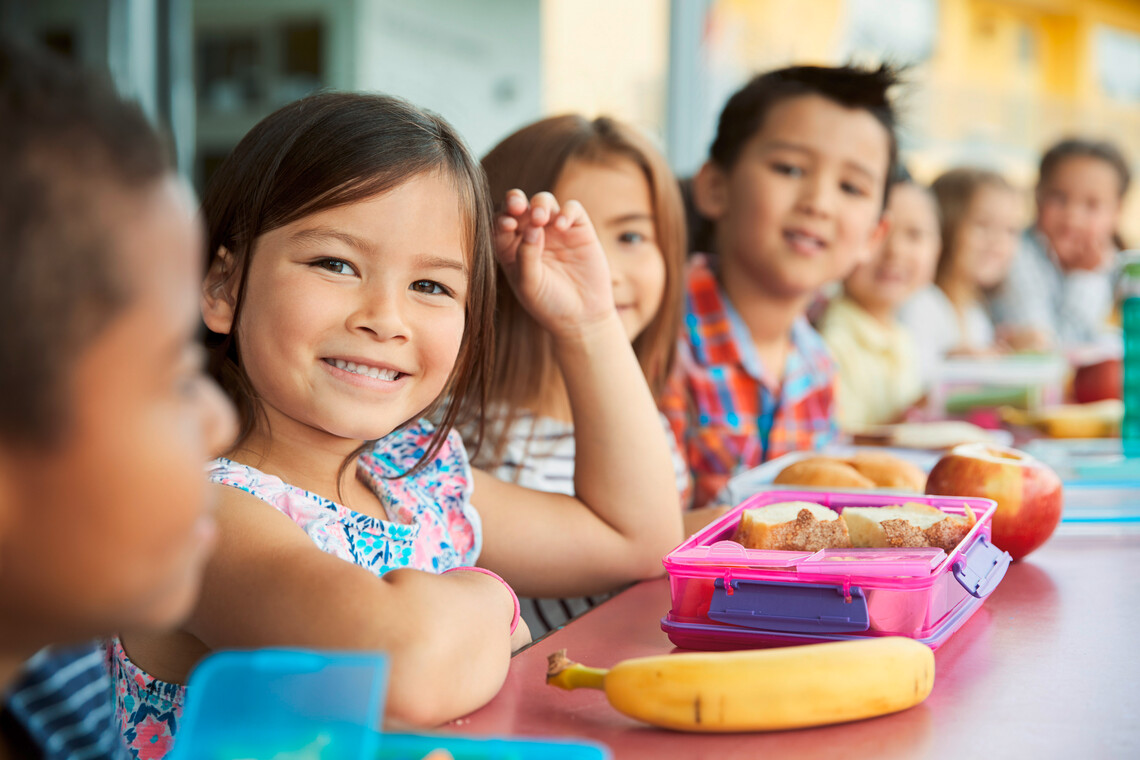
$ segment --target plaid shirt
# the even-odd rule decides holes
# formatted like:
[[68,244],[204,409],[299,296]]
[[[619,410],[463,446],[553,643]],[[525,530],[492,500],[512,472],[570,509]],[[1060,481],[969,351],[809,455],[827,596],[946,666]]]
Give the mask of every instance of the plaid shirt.
[[791,347],[780,386],[772,388],[753,345],[750,332],[719,287],[708,258],[698,254],[691,259],[687,276],[684,324],[676,368],[661,401],[661,408],[668,418],[693,475],[694,490],[693,508],[710,505],[731,476],[791,451],[819,448],[838,434],[833,409],[835,369],[823,341],[802,317],[791,329]]

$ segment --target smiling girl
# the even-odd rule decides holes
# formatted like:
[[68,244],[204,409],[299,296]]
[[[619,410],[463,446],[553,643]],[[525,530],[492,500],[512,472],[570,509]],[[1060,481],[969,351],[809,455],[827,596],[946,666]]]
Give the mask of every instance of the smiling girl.
[[[587,119],[572,114],[537,121],[506,138],[483,159],[493,197],[501,197],[513,188],[522,190],[510,200],[521,204],[524,196],[550,190],[556,198],[578,200],[592,219],[608,261],[615,306],[651,389],[658,394],[671,367],[680,320],[680,274],[684,252],[684,214],[678,186],[661,154],[633,128],[609,118]],[[541,328],[503,281],[498,289],[496,317],[497,348],[489,411],[489,437],[475,465],[506,481],[553,493],[575,494],[580,478],[591,470],[574,465],[583,457],[588,460],[600,446],[583,435],[589,428],[578,425],[550,334]],[[561,625],[605,596],[554,599],[522,599],[523,617],[536,635]],[[688,489],[688,471],[674,446],[672,460],[678,495]],[[666,421],[646,434],[660,441],[672,442]],[[638,498],[656,498],[647,492]]]
[[[530,639],[513,592],[495,572],[530,595],[600,590],[660,571],[659,557],[679,539],[680,521],[672,484],[657,485],[669,471],[666,443],[633,454],[639,431],[659,425],[654,405],[620,321],[598,237],[579,204],[515,197],[492,242],[492,221],[483,172],[447,123],[395,98],[328,92],[288,105],[256,125],[221,168],[204,198],[209,266],[201,300],[215,372],[238,405],[242,426],[236,445],[209,469],[220,502],[218,547],[207,568],[201,601],[182,630],[170,635],[127,631],[111,648],[120,718],[127,743],[138,756],[161,757],[169,750],[183,704],[185,676],[212,649],[277,646],[385,650],[391,661],[387,717],[419,726],[438,724],[476,709],[496,693],[506,674],[510,652]],[[574,407],[594,422],[589,431],[626,455],[597,458],[590,501],[535,492],[472,471],[453,424],[463,408],[479,414],[489,374],[496,246],[510,286],[552,338]],[[643,489],[656,498],[636,500]]]

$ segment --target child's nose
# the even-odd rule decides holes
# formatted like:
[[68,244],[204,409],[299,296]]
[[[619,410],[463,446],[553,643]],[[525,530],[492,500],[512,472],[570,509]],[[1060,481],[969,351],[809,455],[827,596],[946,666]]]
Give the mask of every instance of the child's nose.
[[803,211],[812,215],[829,216],[834,212],[836,193],[834,189],[834,181],[820,172],[809,175],[800,185],[799,205]]
[[377,339],[386,340],[408,336],[405,309],[405,301],[396,294],[386,292],[378,294],[375,290],[362,292],[359,301],[349,317],[348,326],[351,330],[364,332]]

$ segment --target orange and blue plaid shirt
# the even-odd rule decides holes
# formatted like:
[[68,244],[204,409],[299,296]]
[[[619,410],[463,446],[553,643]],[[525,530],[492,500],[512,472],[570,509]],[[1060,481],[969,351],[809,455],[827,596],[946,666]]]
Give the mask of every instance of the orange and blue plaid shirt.
[[719,287],[709,256],[693,255],[686,276],[685,314],[676,367],[660,402],[693,475],[693,508],[710,505],[732,476],[790,451],[818,449],[838,434],[833,407],[835,372],[833,362],[822,340],[802,316],[791,329],[791,347],[779,386],[771,387],[747,327]]

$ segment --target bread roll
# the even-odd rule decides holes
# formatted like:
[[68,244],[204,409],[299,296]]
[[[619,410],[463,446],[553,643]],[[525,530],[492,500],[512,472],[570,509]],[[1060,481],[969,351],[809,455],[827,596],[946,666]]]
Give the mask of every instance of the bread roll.
[[846,525],[836,512],[821,505],[802,501],[777,503],[745,510],[733,540],[750,549],[766,549],[800,551],[817,551],[827,548],[846,548],[851,546]]
[[913,464],[896,456],[883,452],[860,452],[847,459],[824,456],[810,457],[788,465],[774,479],[772,483],[782,485],[798,485],[821,488],[842,489],[864,489],[887,488],[923,493],[925,489],[926,474]]
[[910,502],[902,505],[878,507],[846,507],[841,516],[847,527],[850,539],[854,547],[893,548],[938,547],[949,553],[959,544],[977,520],[972,511],[967,506],[967,517],[948,515],[929,505]]
[[895,456],[882,452],[859,452],[846,461],[861,474],[874,482],[877,487],[913,491],[920,494],[924,492],[927,478],[925,473],[912,463]]
[[787,485],[797,485],[843,489],[855,488],[860,489],[872,489],[876,487],[874,481],[863,475],[852,466],[841,460],[829,457],[813,457],[795,462],[782,470],[773,481],[774,484]]

